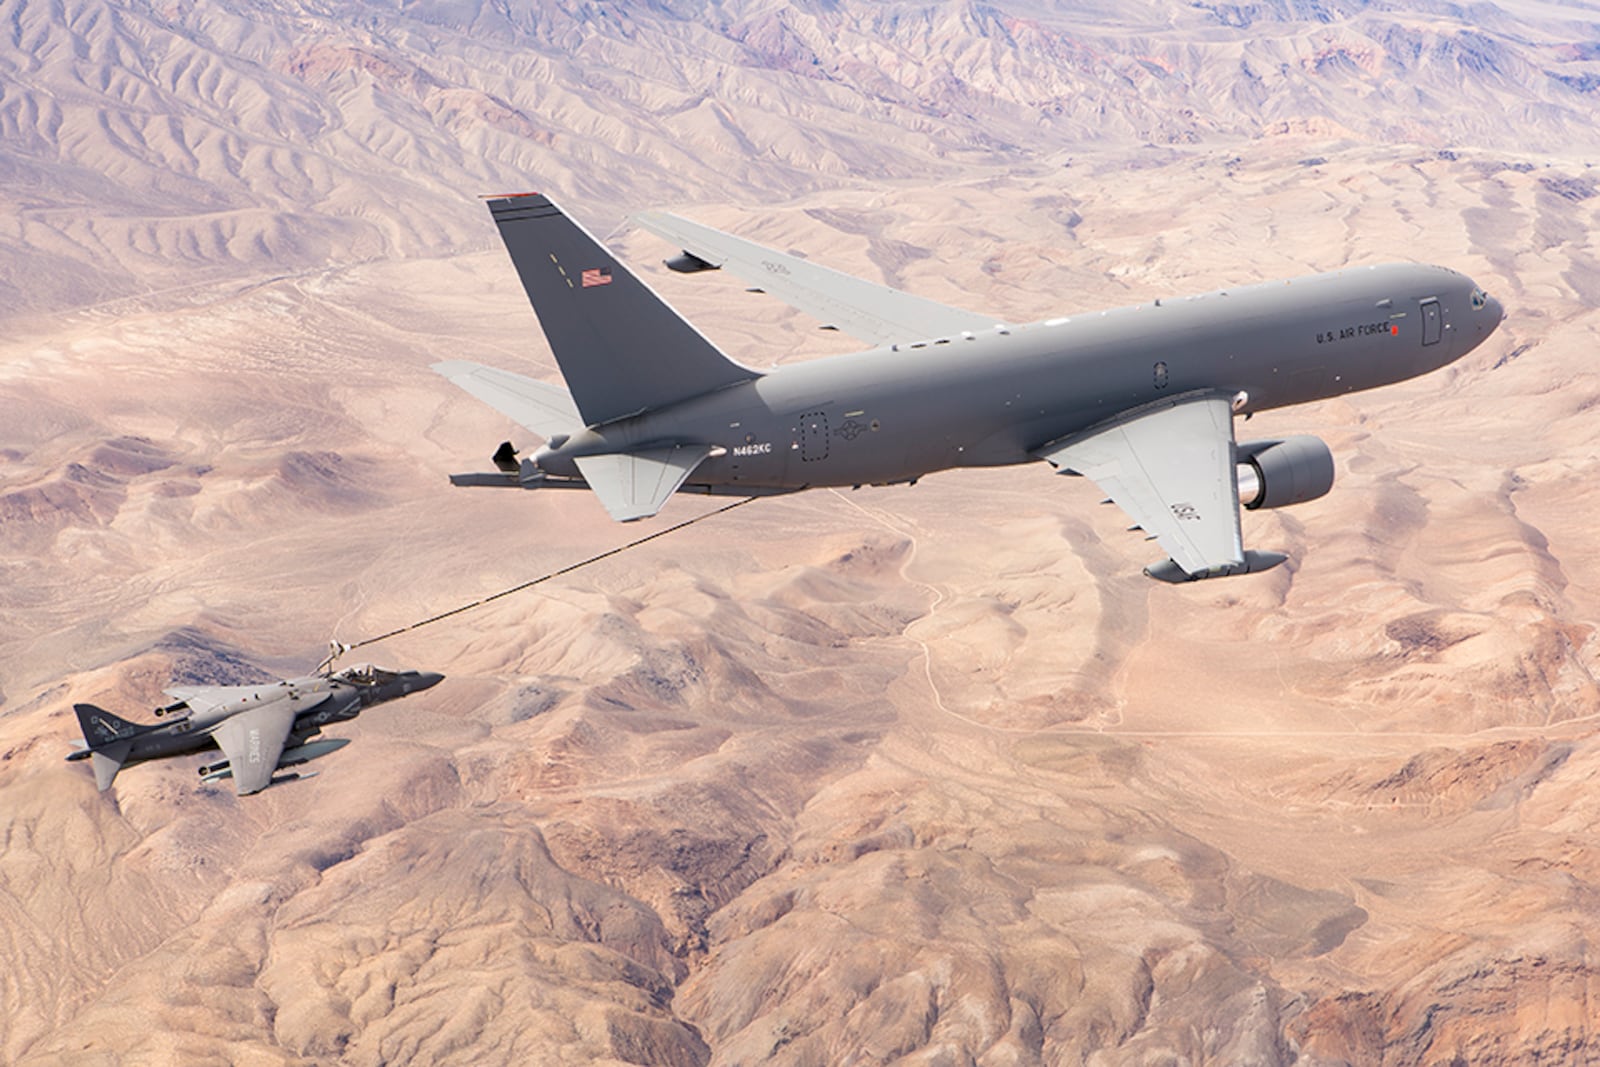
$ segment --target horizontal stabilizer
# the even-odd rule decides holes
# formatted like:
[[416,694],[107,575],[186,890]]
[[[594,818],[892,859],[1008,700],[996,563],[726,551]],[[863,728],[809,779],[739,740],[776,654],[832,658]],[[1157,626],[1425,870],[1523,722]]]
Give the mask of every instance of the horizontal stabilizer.
[[103,792],[109,789],[132,748],[132,740],[121,740],[104,747],[92,750],[91,758],[98,790]]
[[685,446],[681,445],[629,453],[576,457],[576,463],[585,480],[611,516],[618,521],[630,521],[654,516],[695,468],[711,453],[708,445]]
[[433,370],[467,393],[512,419],[525,428],[545,439],[582,429],[585,423],[567,391],[555,385],[471,362],[457,360],[432,364]]

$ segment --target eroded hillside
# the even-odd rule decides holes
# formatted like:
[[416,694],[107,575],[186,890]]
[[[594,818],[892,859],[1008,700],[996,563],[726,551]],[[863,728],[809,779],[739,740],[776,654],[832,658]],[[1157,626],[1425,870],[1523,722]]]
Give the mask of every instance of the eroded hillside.
[[[1518,4],[1474,16],[1312,5],[1089,9],[1067,17],[1027,5],[441,6],[425,15],[355,7],[25,5],[6,13],[1,289],[11,330],[0,346],[0,956],[0,1058],[21,1063],[853,1062],[1355,1064],[1581,1062],[1591,1057],[1596,682],[1593,381],[1596,189],[1585,125],[1597,55],[1577,25]],[[653,265],[672,249],[620,224],[625,210],[662,205],[855,273],[1018,321],[1395,257],[1450,264],[1491,287],[1511,311],[1494,341],[1448,370],[1390,389],[1253,418],[1240,435],[1317,432],[1338,458],[1335,492],[1301,508],[1246,516],[1246,541],[1292,555],[1269,575],[1171,589],[1139,574],[1153,552],[1089,486],[1032,468],[932,475],[915,486],[766,499],[557,581],[359,652],[449,676],[440,687],[364,715],[318,777],[245,799],[197,782],[193,759],[130,768],[104,796],[69,751],[76,700],[144,717],[167,685],[274,677],[310,668],[331,638],[360,641],[631,539],[586,495],[453,491],[444,480],[524,433],[427,372],[436,359],[470,358],[553,380],[556,372],[476,194],[535,182],[560,197],[737,359],[767,365],[848,349],[849,342],[718,275],[679,278]],[[710,508],[687,497],[642,532]]]

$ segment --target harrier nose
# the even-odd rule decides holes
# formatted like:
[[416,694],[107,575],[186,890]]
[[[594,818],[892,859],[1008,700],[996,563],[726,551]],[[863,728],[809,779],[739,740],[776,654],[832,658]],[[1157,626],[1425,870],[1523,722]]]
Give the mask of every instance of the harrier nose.
[[430,688],[443,680],[444,675],[434,672],[420,671],[418,672],[409,672],[405,680],[407,692],[415,692]]

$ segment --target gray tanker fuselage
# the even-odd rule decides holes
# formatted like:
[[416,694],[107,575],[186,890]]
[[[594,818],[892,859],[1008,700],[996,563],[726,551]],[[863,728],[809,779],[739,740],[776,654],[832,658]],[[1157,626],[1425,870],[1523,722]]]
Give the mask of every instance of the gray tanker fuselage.
[[435,370],[548,442],[527,459],[507,440],[492,456],[498,472],[451,476],[457,485],[590,488],[614,519],[632,521],[653,516],[679,490],[758,495],[816,487],[913,482],[930,471],[1044,462],[1060,473],[1089,477],[1170,555],[1146,572],[1169,582],[1264,571],[1285,557],[1244,548],[1239,511],[1299,504],[1329,492],[1336,474],[1331,450],[1311,434],[1243,442],[1234,439],[1234,416],[1352,393],[1409,379],[1457,360],[1489,337],[1503,319],[1501,306],[1464,275],[1441,267],[1401,263],[1359,267],[1015,325],[870,283],[671,215],[646,212],[637,221],[685,249],[666,264],[682,274],[723,269],[876,346],[860,352],[758,370],[731,360],[545,196],[529,194],[492,200],[488,205],[570,390],[460,359],[435,365]]
[[706,444],[714,449],[686,484],[771,489],[897,483],[942,469],[1032,463],[1039,447],[1151,400],[1208,389],[1239,397],[1235,411],[1247,414],[1399,382],[1450,363],[1477,345],[1500,320],[1498,309],[1475,316],[1473,280],[1442,267],[1388,263],[1268,283],[875,349],[776,368],[762,377],[577,434],[535,457],[540,470],[576,478],[574,457],[632,451],[665,442]]

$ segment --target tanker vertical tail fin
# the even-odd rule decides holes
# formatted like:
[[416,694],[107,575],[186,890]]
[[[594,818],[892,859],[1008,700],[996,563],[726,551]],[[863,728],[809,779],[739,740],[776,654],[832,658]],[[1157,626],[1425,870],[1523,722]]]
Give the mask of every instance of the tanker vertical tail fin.
[[608,422],[759,377],[759,372],[731,360],[622,264],[604,246],[542,194],[490,199],[490,210],[581,416],[589,426]]

